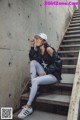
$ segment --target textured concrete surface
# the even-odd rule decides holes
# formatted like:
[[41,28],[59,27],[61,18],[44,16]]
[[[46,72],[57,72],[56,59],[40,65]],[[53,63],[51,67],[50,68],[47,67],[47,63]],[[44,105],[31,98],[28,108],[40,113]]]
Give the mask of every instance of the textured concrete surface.
[[62,79],[61,83],[63,83],[72,84],[74,81],[74,74],[62,74]]
[[[47,103],[55,104],[60,105],[58,104],[63,105],[61,104],[66,105],[66,104],[69,105],[70,100],[70,96],[69,95],[65,95],[53,94],[44,94],[42,95],[36,98],[38,99],[35,101],[46,103]],[[22,99],[25,100],[27,100],[29,95],[29,94],[26,93],[22,95]]]
[[[38,111],[34,111],[33,114],[32,114],[24,119],[25,120],[67,120],[67,117],[65,116],[54,114],[49,113],[45,112]],[[18,120],[17,116],[20,111],[19,111],[15,114],[14,115],[15,119],[13,120]]]
[[21,93],[21,91],[26,82],[29,77],[29,60],[28,56],[30,45],[29,38],[35,34],[42,32],[46,33],[48,36],[48,42],[57,50],[60,43],[67,25],[69,25],[68,24],[73,12],[73,6],[54,6],[44,6],[43,4],[44,0],[0,0],[0,107],[7,106],[11,106],[15,108],[16,106],[17,101],[20,97]]

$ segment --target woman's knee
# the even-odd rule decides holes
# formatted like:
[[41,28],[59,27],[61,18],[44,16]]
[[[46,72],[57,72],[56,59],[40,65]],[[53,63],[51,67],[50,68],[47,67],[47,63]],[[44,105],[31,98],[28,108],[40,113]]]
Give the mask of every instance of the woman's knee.
[[33,64],[36,65],[37,61],[36,60],[32,60],[30,63],[32,66]]
[[35,77],[33,80],[32,78],[32,85],[38,85],[38,81]]

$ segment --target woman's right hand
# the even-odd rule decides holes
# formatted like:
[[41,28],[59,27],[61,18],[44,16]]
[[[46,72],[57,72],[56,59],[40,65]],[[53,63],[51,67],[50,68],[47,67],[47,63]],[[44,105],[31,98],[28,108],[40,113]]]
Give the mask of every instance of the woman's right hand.
[[31,47],[34,47],[35,42],[35,38],[33,37],[31,40]]

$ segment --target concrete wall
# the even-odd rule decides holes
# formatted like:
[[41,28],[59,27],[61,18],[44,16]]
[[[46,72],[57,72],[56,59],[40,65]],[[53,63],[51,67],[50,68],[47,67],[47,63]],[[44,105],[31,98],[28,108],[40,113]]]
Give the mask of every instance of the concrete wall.
[[46,33],[48,35],[48,39],[49,43],[50,44],[57,50],[61,41],[62,38],[67,25],[69,25],[68,24],[73,12],[73,7],[67,6],[47,6],[43,5],[43,0],[0,0],[0,107],[9,106],[13,106],[15,109],[16,102],[20,97],[20,96],[22,89],[26,82],[29,78],[29,60],[28,56],[30,45],[28,39],[35,34],[42,32]]

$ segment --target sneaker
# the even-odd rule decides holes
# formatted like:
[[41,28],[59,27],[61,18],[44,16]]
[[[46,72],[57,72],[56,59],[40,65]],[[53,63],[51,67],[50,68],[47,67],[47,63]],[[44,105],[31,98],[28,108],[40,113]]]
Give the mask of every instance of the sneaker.
[[32,113],[33,111],[33,109],[32,108],[24,107],[23,108],[19,114],[18,113],[18,118],[21,118],[22,119],[26,117]]

